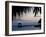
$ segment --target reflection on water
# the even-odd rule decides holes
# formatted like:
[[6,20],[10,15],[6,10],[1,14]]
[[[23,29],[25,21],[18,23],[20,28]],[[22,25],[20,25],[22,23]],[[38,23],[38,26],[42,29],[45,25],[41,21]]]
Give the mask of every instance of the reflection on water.
[[22,21],[13,21],[12,26],[12,31],[16,31],[27,30],[37,30],[41,29],[41,24],[37,22],[33,21],[24,21],[20,20]]

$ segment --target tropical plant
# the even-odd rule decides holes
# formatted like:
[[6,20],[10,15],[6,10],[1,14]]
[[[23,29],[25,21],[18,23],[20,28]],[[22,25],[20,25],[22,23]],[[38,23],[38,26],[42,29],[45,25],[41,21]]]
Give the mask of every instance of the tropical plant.
[[36,16],[40,10],[40,15],[41,13],[41,7],[34,7],[33,13],[35,13],[34,17],[35,16]]
[[[34,9],[33,13],[35,13],[34,17],[35,16],[38,14],[39,11],[41,15],[41,7],[34,7]],[[39,19],[38,23],[41,23],[41,17],[40,20]]]
[[[31,10],[28,10],[32,7],[20,6],[12,6],[12,14],[15,15],[16,18],[16,14],[17,12],[19,19],[20,17],[20,15],[23,15],[23,11],[26,15],[27,11],[29,12]],[[21,14],[20,14],[20,13],[21,13]]]

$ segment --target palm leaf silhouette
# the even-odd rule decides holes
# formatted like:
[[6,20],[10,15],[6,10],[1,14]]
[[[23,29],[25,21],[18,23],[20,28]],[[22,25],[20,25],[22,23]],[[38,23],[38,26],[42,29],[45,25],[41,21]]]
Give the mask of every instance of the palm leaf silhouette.
[[[34,9],[33,13],[35,13],[34,17],[35,16],[38,14],[39,11],[41,15],[41,7],[34,7]],[[39,19],[38,23],[41,23],[41,17],[40,20]]]
[[40,15],[41,13],[41,7],[34,7],[33,13],[35,13],[34,17],[35,16],[36,16],[40,10]]
[[21,14],[22,15],[23,15],[23,11],[26,15],[27,11],[29,12],[31,7],[26,6],[28,7],[24,6],[12,6],[12,15],[13,13],[12,18],[14,14],[16,18],[16,12],[18,15],[20,19],[20,12]]

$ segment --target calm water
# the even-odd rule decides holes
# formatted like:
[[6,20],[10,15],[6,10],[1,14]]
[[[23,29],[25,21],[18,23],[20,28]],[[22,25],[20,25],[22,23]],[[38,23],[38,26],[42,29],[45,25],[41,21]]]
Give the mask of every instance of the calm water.
[[[25,30],[37,30],[41,29],[41,28],[40,24],[36,21],[13,21],[12,26],[12,31],[16,31]],[[18,24],[19,23],[23,24],[21,25],[23,26],[20,25],[19,27]]]

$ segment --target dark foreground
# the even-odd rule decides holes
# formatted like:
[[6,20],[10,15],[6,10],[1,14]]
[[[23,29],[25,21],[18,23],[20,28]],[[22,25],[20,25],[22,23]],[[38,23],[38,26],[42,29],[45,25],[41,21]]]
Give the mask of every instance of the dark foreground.
[[13,21],[12,26],[12,31],[16,31],[27,30],[37,30],[41,29],[41,24],[36,21]]
[[39,25],[33,25],[35,26],[31,25],[19,26],[13,25],[12,27],[12,31],[16,31],[25,30],[37,30],[41,29],[41,26]]

